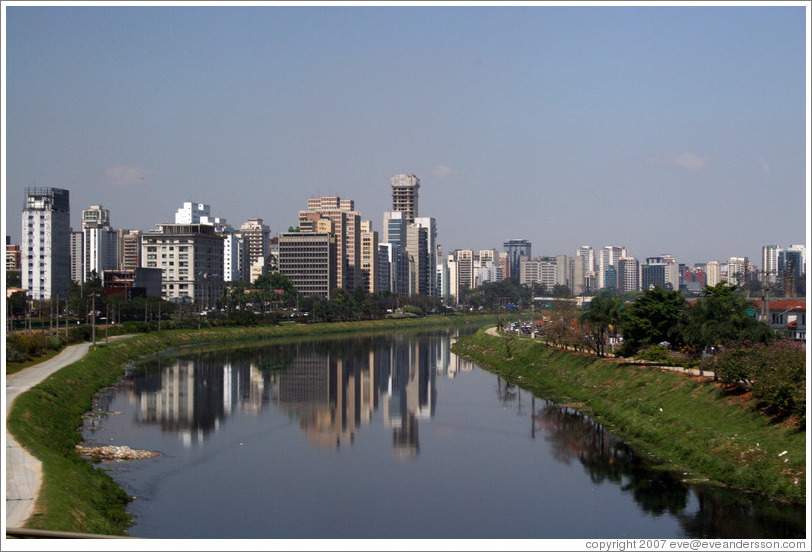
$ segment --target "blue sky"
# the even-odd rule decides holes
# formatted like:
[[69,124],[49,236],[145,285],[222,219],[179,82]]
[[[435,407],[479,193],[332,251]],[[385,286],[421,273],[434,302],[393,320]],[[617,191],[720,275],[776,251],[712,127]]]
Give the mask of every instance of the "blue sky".
[[668,252],[687,264],[744,255],[760,266],[761,245],[806,243],[808,236],[808,2],[779,6],[553,6],[278,6],[253,4],[239,7],[167,6],[50,7],[7,2],[5,9],[5,233],[19,244],[23,190],[29,186],[69,188],[74,228],[79,226],[81,210],[98,203],[110,210],[113,227],[148,230],[172,217],[185,200],[205,203],[235,227],[250,218],[261,217],[275,234],[293,225],[310,197],[333,195],[355,200],[356,208],[380,231],[383,211],[391,209],[390,177],[405,171],[421,178],[419,215],[436,217],[443,250],[499,248],[510,238],[530,239],[534,255],[573,254],[580,245],[623,245],[638,259]]

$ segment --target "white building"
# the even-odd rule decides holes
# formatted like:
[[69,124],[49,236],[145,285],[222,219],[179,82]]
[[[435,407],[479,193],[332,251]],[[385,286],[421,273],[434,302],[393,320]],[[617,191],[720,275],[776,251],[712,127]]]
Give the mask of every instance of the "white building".
[[118,262],[118,237],[116,231],[110,228],[109,210],[105,209],[100,205],[91,205],[91,207],[82,211],[82,232],[83,246],[82,281],[87,281],[94,276],[102,278],[105,270],[113,270],[117,268]]
[[67,297],[70,280],[70,210],[68,190],[55,188],[27,188],[25,203],[22,214],[21,279],[22,287],[28,290],[29,296],[33,299],[49,299],[53,297]]
[[208,204],[189,202],[184,202],[182,207],[177,210],[175,214],[175,224],[201,224],[201,217],[210,217],[210,207]]
[[159,268],[163,270],[162,283],[162,296],[168,300],[187,300],[207,306],[213,304],[220,299],[223,293],[223,238],[216,234],[212,225],[200,224],[158,224],[158,232],[145,233],[142,238],[142,266],[148,268]]

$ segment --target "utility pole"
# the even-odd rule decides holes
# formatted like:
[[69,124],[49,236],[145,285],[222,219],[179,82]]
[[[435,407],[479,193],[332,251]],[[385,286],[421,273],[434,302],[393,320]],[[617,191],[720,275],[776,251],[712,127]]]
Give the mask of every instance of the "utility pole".
[[96,317],[95,310],[95,291],[91,297],[92,302],[91,309],[91,313],[92,339],[92,343],[95,347],[96,343],[96,328],[95,321]]

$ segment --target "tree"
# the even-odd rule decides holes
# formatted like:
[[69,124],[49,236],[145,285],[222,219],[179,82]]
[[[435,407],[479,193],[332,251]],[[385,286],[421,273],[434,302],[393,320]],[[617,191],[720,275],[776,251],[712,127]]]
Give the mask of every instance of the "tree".
[[698,353],[708,347],[718,347],[725,344],[747,339],[754,342],[767,343],[776,337],[769,325],[754,318],[747,311],[754,306],[744,296],[736,292],[736,288],[723,282],[712,287],[706,285],[701,296],[688,309],[681,330],[685,343],[692,346]]
[[623,312],[622,321],[624,344],[623,348],[625,356],[632,354],[645,345],[655,344],[665,341],[681,343],[680,329],[684,322],[686,301],[678,291],[668,291],[658,286],[644,292]]
[[610,292],[601,292],[592,299],[579,319],[590,335],[590,345],[599,356],[605,356],[605,347],[608,337],[616,332],[621,316],[622,301]]

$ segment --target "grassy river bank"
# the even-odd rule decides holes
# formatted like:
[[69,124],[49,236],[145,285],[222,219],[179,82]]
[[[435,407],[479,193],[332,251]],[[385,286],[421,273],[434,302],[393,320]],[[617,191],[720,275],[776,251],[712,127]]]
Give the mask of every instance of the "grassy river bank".
[[141,334],[125,340],[107,343],[98,342],[81,361],[67,366],[17,398],[7,420],[7,430],[42,463],[43,480],[34,515],[27,521],[26,528],[108,535],[125,535],[131,519],[126,509],[130,498],[107,474],[79,455],[74,447],[82,442],[81,432],[83,415],[91,410],[93,398],[98,391],[113,384],[123,376],[126,366],[135,360],[152,356],[171,348],[212,343],[239,343],[249,346],[251,342],[311,336],[382,331],[412,330],[485,324],[494,319],[488,316],[469,315],[315,324],[286,324],[270,327],[251,327],[161,331]]
[[806,502],[806,431],[784,426],[759,413],[747,394],[732,394],[708,380],[650,368],[623,364],[589,355],[564,352],[528,339],[508,339],[481,331],[458,340],[453,349],[492,372],[540,396],[576,407],[602,423],[648,458],[655,467],[684,473],[685,480],[726,486],[762,494],[777,500],[800,504]]

